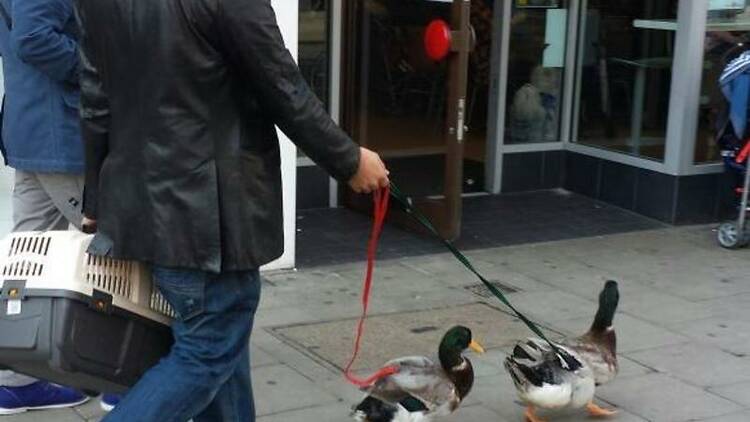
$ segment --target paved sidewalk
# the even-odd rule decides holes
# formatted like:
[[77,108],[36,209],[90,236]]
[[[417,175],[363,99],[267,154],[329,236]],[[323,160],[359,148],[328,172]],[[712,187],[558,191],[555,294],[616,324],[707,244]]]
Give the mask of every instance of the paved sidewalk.
[[[521,309],[554,333],[577,334],[586,330],[596,310],[596,297],[605,280],[614,279],[620,282],[621,304],[616,320],[622,370],[618,379],[596,392],[601,403],[621,409],[614,421],[675,421],[750,422],[750,250],[727,252],[717,247],[710,226],[665,229],[547,243],[470,251],[479,268],[511,292],[509,297]],[[253,373],[260,422],[347,422],[350,407],[361,395],[343,381],[337,370],[348,352],[355,318],[359,311],[358,295],[363,267],[361,262],[294,272],[268,274],[253,343]],[[361,369],[375,366],[393,350],[424,353],[437,346],[432,342],[452,321],[474,320],[474,335],[488,344],[489,352],[481,357],[470,355],[478,375],[473,392],[451,422],[521,422],[523,409],[501,364],[513,336],[527,336],[508,315],[477,303],[499,307],[496,301],[482,297],[475,281],[447,253],[389,260],[379,263],[372,306],[373,320],[366,339]],[[3,422],[98,420],[98,402],[73,409],[1,418]],[[570,412],[551,421],[580,421],[588,418],[580,412]],[[412,333],[398,338],[399,328]],[[329,341],[333,334],[339,341]]]

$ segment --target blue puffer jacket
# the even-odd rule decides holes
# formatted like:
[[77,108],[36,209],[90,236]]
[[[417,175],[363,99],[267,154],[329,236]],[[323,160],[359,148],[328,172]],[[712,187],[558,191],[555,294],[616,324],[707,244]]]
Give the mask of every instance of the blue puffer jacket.
[[2,57],[5,88],[5,104],[3,120],[2,140],[8,165],[14,168],[34,172],[82,173],[84,168],[82,141],[80,135],[78,111],[79,99],[78,77],[79,63],[77,39],[78,35],[73,0],[0,0],[12,19],[12,30],[8,31],[5,21],[0,18],[0,53]]

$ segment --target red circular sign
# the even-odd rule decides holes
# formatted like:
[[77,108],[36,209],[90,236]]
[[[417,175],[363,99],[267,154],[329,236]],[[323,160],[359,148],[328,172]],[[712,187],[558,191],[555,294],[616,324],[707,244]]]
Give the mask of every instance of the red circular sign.
[[428,26],[425,33],[425,48],[427,56],[431,59],[437,61],[443,60],[449,53],[451,48],[452,38],[450,26],[443,20],[438,19],[431,22]]

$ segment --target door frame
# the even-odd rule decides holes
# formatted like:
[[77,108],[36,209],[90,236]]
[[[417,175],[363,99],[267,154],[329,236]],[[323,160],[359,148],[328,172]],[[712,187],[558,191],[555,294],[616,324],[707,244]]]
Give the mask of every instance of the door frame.
[[513,1],[496,2],[503,7],[494,11],[493,18],[493,34],[492,83],[490,90],[490,112],[488,118],[488,133],[486,157],[485,182],[486,190],[493,195],[502,193],[504,155],[509,154],[563,150],[569,137],[571,120],[573,109],[574,71],[572,71],[575,60],[575,48],[571,48],[571,40],[577,39],[578,23],[576,9],[578,0],[568,0],[568,20],[566,30],[566,49],[564,65],[564,73],[561,102],[559,140],[555,142],[546,142],[522,144],[509,144],[505,142],[505,134],[508,98],[510,94],[507,89],[509,73],[509,63]]
[[[262,270],[272,270],[291,269],[295,267],[296,251],[296,201],[297,179],[297,150],[294,144],[281,131],[277,129],[279,136],[282,182],[284,251],[281,257],[263,267]],[[277,15],[277,20],[286,45],[293,57],[297,58],[299,24],[298,26],[299,4],[298,0],[273,0],[273,6]]]
[[[469,51],[471,45],[470,26],[471,0],[453,0],[451,7],[451,26],[454,32],[454,49],[448,57],[448,78],[445,127],[443,133],[443,138],[446,149],[443,194],[438,198],[433,197],[413,198],[414,204],[421,207],[422,211],[431,216],[434,223],[443,236],[449,239],[456,239],[460,234],[462,211],[464,129],[466,108]],[[340,48],[339,53],[334,55],[339,62],[337,67],[335,62],[332,67],[339,70],[337,93],[340,105],[339,113],[343,127],[347,128],[351,132],[362,132],[362,127],[355,127],[368,119],[357,118],[355,114],[367,113],[362,108],[362,99],[366,92],[361,84],[357,87],[353,78],[366,78],[366,76],[354,75],[357,64],[360,41],[357,36],[349,36],[344,40],[339,32],[338,38],[333,38],[334,49]],[[347,28],[353,28],[363,23],[358,22],[361,4],[353,2],[338,2],[332,13],[340,15],[341,28],[352,34]],[[339,192],[342,196],[342,202],[355,209],[363,209],[369,207],[369,200],[351,194],[344,188],[338,188]],[[408,215],[395,211],[392,215],[393,221],[417,230]],[[368,146],[367,139],[357,139],[362,146]],[[346,91],[351,92],[361,91],[359,95],[347,95]]]

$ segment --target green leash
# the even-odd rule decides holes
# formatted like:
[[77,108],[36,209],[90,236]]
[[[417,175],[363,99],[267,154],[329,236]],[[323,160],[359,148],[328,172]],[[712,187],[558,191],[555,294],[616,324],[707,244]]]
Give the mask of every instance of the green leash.
[[514,307],[501,291],[481,274],[466,256],[462,253],[449,241],[442,237],[429,219],[420,211],[412,205],[408,199],[393,182],[390,186],[391,195],[403,208],[405,212],[437,238],[457,259],[462,264],[482,282],[492,294],[504,304],[536,335],[548,343],[557,354],[562,358],[567,361],[563,354],[561,354],[559,348],[547,338],[535,323]]

